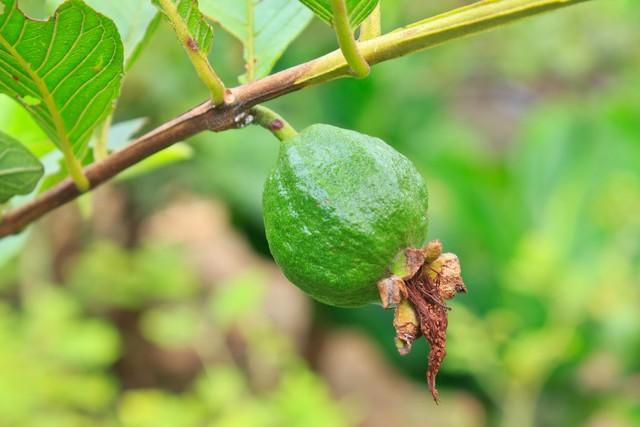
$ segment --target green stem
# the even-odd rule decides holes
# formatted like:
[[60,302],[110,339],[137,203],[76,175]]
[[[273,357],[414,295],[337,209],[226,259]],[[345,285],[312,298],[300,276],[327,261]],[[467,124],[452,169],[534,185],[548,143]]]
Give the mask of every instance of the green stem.
[[113,115],[109,115],[102,125],[99,127],[93,150],[94,158],[97,161],[102,161],[108,157],[108,147],[109,133],[113,118]]
[[178,38],[183,45],[201,81],[206,85],[210,92],[212,102],[216,105],[224,104],[226,89],[224,84],[212,67],[206,55],[200,48],[191,34],[188,27],[182,19],[172,0],[157,0],[165,15],[171,24]]
[[360,52],[356,42],[349,22],[348,13],[345,0],[331,0],[333,15],[333,24],[337,37],[340,48],[355,77],[359,78],[363,78],[369,75],[370,69],[369,65]]
[[280,141],[284,141],[290,139],[298,134],[296,130],[281,116],[269,108],[259,105],[257,105],[251,109],[251,113],[254,118],[253,123],[259,125],[273,133]]
[[371,14],[362,22],[360,30],[360,41],[365,41],[370,40],[377,37],[381,35],[381,20],[380,1]]
[[66,145],[61,145],[60,148],[63,154],[68,172],[70,177],[71,177],[80,193],[83,193],[89,190],[91,187],[87,177],[85,176],[83,171],[82,164],[75,156],[70,146]]
[[[475,3],[434,16],[395,30],[363,43],[359,45],[360,51],[368,63],[372,65],[426,49],[479,32],[498,27],[511,22],[542,13],[579,4],[590,0],[481,0]],[[329,54],[305,64],[305,68],[294,83],[295,88],[306,87],[343,77],[349,74],[349,65],[339,52]]]
[[87,191],[90,187],[88,180],[84,175],[81,164],[75,157],[72,144],[67,133],[64,121],[59,110],[52,93],[42,77],[34,71],[31,64],[17,51],[15,46],[9,42],[5,37],[0,36],[0,43],[30,76],[33,82],[42,96],[42,101],[51,114],[51,118],[57,135],[59,148],[63,152],[69,173],[80,193]]

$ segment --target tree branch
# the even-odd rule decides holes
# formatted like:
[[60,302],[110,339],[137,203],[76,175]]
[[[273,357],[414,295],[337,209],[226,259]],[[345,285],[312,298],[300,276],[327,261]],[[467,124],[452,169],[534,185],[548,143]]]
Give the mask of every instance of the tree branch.
[[[206,130],[221,131],[241,126],[244,117],[249,109],[258,104],[310,86],[350,75],[350,69],[340,51],[335,51],[324,56],[239,87],[232,89],[235,100],[230,103],[217,106],[206,102],[141,137],[125,148],[112,154],[104,160],[86,167],[84,171],[92,190],[131,166],[169,146]],[[372,65],[441,44],[448,41],[495,27],[525,17],[587,1],[583,0],[485,0],[425,20],[358,44],[365,61]],[[23,228],[54,209],[75,199],[81,194],[71,179],[66,179],[27,204],[6,213],[0,223],[0,238],[20,232]]]

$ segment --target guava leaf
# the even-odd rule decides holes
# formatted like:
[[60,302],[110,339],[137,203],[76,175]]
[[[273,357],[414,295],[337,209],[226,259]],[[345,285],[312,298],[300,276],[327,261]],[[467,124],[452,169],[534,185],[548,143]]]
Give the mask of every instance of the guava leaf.
[[70,0],[60,6],[53,17],[46,21],[38,21],[27,18],[18,8],[15,0],[0,0],[0,92],[5,93],[19,101],[30,113],[52,141],[63,151],[73,152],[78,158],[83,156],[93,130],[112,110],[114,100],[119,93],[123,72],[123,48],[119,33],[111,20],[93,10],[78,0]]
[[[346,4],[350,23],[352,28],[358,27],[366,17],[370,15],[378,3],[379,0],[346,0]],[[332,26],[333,24],[333,16],[331,2],[330,0],[298,0],[310,9],[320,18],[328,24]]]
[[[199,7],[198,0],[170,0],[175,6],[182,20],[186,25],[189,31],[189,35],[196,44],[197,48],[206,53],[210,52],[213,38],[213,28],[207,21],[204,16],[200,11]],[[152,0],[162,13],[164,13],[158,0]]]
[[20,143],[2,132],[0,132],[0,203],[6,202],[14,196],[27,194],[34,190],[44,171],[43,165],[39,161],[33,154]]
[[254,80],[268,75],[289,44],[293,41],[310,22],[312,15],[307,9],[296,0],[255,0],[251,1],[203,0],[201,4],[202,11],[213,21],[217,22],[243,44],[246,67],[247,72],[240,79],[244,82]]
[[[143,0],[123,1],[125,0],[83,0],[89,6],[113,20],[120,33],[124,48],[125,69],[129,69],[150,37],[157,27],[158,19],[158,14],[157,10],[149,1]],[[62,0],[47,0],[48,10],[54,11],[64,1]]]
[[156,9],[150,2],[143,0],[84,0],[93,8],[113,20],[120,33],[124,47],[125,68],[130,68],[152,33],[157,27],[158,20],[154,19],[158,14]]
[[55,146],[51,144],[48,137],[35,121],[28,111],[23,108],[18,102],[6,95],[0,95],[0,129],[5,133],[21,143],[33,153],[36,157],[40,158],[50,152],[55,150]]

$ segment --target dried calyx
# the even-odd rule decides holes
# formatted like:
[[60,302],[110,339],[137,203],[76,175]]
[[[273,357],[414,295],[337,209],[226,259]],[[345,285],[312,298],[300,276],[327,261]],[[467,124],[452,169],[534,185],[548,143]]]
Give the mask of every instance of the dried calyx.
[[394,265],[393,275],[380,281],[378,287],[383,308],[395,307],[395,311],[393,324],[396,331],[395,341],[399,353],[403,355],[410,353],[414,341],[422,335],[426,338],[430,347],[427,376],[429,388],[435,401],[439,401],[438,392],[435,385],[435,379],[446,354],[445,349],[449,307],[446,306],[445,301],[452,298],[458,293],[467,291],[461,276],[460,264],[457,256],[451,253],[442,253],[442,245],[438,240],[430,241],[423,249],[408,248]]

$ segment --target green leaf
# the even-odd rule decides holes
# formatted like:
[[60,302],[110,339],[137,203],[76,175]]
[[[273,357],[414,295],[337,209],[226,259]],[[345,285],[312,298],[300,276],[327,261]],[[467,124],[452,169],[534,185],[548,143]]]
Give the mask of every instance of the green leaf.
[[128,1],[120,0],[86,0],[84,1],[97,11],[105,15],[113,20],[120,33],[124,47],[125,68],[130,68],[148,39],[157,27],[158,20],[153,18],[158,16],[157,10],[150,2],[143,0]]
[[[352,28],[357,27],[368,16],[369,16],[376,6],[379,0],[346,0],[346,4],[350,23]],[[333,25],[333,16],[331,2],[330,0],[298,0],[314,12],[317,16],[330,25]]]
[[251,81],[268,75],[279,58],[290,43],[298,36],[311,20],[312,14],[296,0],[202,0],[201,7],[203,13],[222,26],[243,44],[247,73],[241,77],[241,81]]
[[0,0],[3,7],[0,16],[0,92],[5,93],[17,100],[27,109],[53,142],[68,156],[83,157],[93,130],[112,110],[114,100],[119,93],[123,70],[123,47],[117,28],[109,19],[93,10],[78,0],[69,0],[59,8],[53,18],[47,21],[37,21],[27,18],[17,7],[16,0]]
[[33,191],[43,174],[43,166],[33,154],[17,141],[0,131],[0,203],[7,202],[12,196],[27,194]]
[[[120,33],[124,47],[125,68],[128,70],[135,61],[141,50],[155,30],[159,21],[157,10],[149,1],[141,0],[130,1],[116,0],[83,0],[89,6],[113,20]],[[54,11],[59,5],[63,3],[63,0],[47,0],[47,10]]]
[[32,152],[36,157],[40,157],[56,149],[50,142],[48,137],[38,125],[30,114],[16,101],[5,95],[0,95],[0,129],[8,135],[17,140]]

